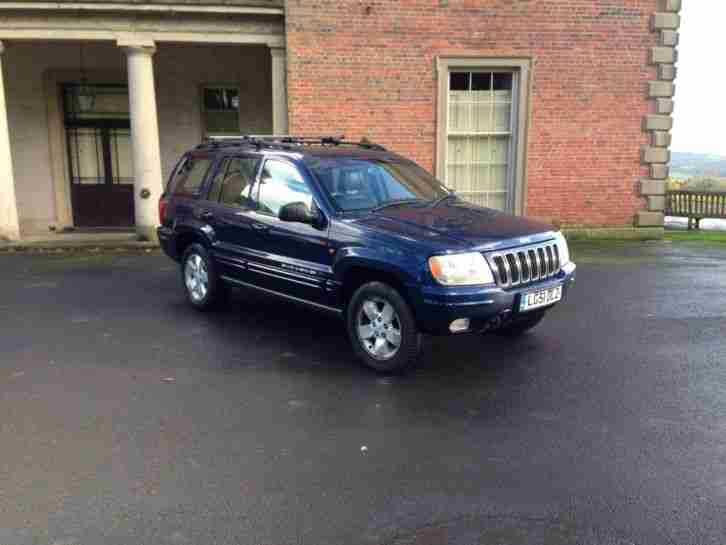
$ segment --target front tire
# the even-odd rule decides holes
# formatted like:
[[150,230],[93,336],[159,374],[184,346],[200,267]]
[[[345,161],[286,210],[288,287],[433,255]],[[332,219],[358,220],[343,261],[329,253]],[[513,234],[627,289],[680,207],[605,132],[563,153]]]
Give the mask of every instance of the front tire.
[[411,309],[397,290],[382,282],[371,282],[363,285],[354,293],[347,307],[347,328],[350,340],[357,357],[368,367],[381,373],[399,373],[413,366],[416,362],[421,350],[422,336],[419,332]]
[[214,307],[224,299],[225,288],[216,271],[215,265],[205,247],[197,243],[193,243],[185,250],[181,262],[181,271],[182,281],[188,301],[197,310],[205,311]]

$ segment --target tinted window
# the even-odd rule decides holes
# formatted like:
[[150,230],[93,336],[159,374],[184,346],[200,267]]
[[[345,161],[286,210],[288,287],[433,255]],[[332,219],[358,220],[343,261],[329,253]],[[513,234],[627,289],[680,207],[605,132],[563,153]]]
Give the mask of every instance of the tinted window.
[[252,158],[229,158],[224,160],[217,173],[210,189],[209,200],[216,201],[233,206],[247,208],[253,204],[249,194],[254,181],[258,163],[258,159]]
[[431,202],[451,193],[426,171],[414,163],[402,161],[387,161],[347,158],[312,158],[307,160],[307,164],[335,204],[337,208],[343,211],[364,210],[391,203],[410,200],[414,201]]
[[176,194],[183,194],[192,195],[198,192],[204,180],[211,163],[211,159],[188,156],[180,163],[175,172],[170,185],[172,191]]
[[258,198],[260,211],[277,216],[284,205],[296,202],[301,202],[312,208],[312,196],[302,177],[294,166],[278,161],[270,160],[265,163],[262,175],[260,189]]

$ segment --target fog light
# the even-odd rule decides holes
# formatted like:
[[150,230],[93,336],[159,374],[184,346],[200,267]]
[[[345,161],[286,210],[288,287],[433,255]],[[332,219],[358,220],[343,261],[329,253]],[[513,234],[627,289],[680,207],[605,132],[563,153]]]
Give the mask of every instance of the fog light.
[[450,325],[449,328],[452,333],[458,333],[463,332],[469,330],[470,326],[470,321],[468,318],[454,320]]

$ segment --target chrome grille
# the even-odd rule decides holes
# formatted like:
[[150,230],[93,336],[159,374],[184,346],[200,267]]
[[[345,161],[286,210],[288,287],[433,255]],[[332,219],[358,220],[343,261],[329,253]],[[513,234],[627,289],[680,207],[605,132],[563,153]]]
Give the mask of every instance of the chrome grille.
[[503,288],[516,287],[547,279],[557,274],[560,270],[560,260],[557,245],[553,242],[517,248],[499,252],[490,252],[484,254],[492,269],[497,284]]

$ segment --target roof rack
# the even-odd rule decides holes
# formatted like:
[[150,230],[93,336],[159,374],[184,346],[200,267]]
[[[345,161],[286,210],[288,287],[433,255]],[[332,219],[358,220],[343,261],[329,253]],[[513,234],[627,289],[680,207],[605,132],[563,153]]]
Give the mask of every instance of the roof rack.
[[332,146],[355,146],[373,150],[386,151],[384,147],[370,141],[364,137],[358,142],[346,141],[344,136],[303,136],[281,135],[221,135],[206,137],[202,143],[198,145],[196,149],[208,148],[250,146],[258,148],[273,148],[290,150],[296,147],[309,145]]

